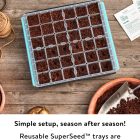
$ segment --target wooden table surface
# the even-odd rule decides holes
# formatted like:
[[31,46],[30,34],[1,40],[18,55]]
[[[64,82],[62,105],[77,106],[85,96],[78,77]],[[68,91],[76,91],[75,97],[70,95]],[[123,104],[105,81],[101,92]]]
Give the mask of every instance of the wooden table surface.
[[[10,114],[14,114],[25,113],[31,108],[39,105],[44,106],[48,108],[51,114],[82,114],[87,113],[88,106],[91,99],[95,92],[100,86],[109,81],[116,78],[125,77],[133,77],[140,78],[140,38],[132,42],[128,38],[116,20],[113,15],[117,12],[132,4],[132,0],[105,0],[105,2],[113,36],[116,47],[118,57],[121,68],[117,73],[112,75],[84,80],[73,82],[47,88],[43,88],[39,89],[32,86],[27,56],[22,30],[20,18],[24,13],[35,10],[44,9],[60,5],[83,1],[81,0],[30,0],[26,1],[18,0],[7,0],[7,6],[4,12],[10,16],[13,25],[16,32],[16,41],[11,45],[3,50],[3,57],[0,61],[0,81],[2,84],[5,91],[6,97],[6,103],[4,111],[1,113]],[[7,41],[5,40],[0,40],[0,46]]]

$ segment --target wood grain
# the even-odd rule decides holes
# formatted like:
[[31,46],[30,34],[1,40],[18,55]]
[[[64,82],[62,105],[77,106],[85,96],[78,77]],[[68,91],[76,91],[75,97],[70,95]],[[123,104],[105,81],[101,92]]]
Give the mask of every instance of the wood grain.
[[[107,76],[72,82],[51,87],[38,89],[32,86],[31,81],[28,63],[26,51],[23,36],[20,19],[23,14],[34,10],[38,10],[45,9],[56,6],[61,5],[79,2],[83,1],[81,0],[29,0],[25,5],[25,1],[17,0],[7,0],[7,6],[4,11],[10,18],[14,28],[16,32],[16,41],[12,45],[7,48],[3,49],[3,57],[0,61],[0,82],[3,86],[6,93],[6,105],[4,111],[1,113],[8,114],[19,114],[26,113],[32,107],[40,105],[44,106],[48,108],[52,114],[83,114],[87,113],[87,109],[91,98],[99,87],[105,83],[113,79],[123,77],[133,77],[140,78],[140,45],[140,38],[135,40],[136,41],[131,42],[114,17],[115,13],[123,9],[129,5],[132,4],[132,0],[105,0],[105,3],[112,32],[116,48],[121,69],[115,74]],[[0,46],[7,41],[4,39],[0,41]]]

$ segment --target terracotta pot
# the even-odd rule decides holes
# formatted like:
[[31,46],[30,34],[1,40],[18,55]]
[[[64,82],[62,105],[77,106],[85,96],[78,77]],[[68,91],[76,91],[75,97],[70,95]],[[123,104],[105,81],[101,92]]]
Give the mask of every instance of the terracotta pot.
[[118,78],[120,79],[113,80],[109,82],[104,85],[96,92],[91,100],[88,110],[88,114],[97,114],[95,113],[96,105],[98,98],[99,98],[107,91],[115,86],[116,86],[127,81],[130,83],[134,84],[135,85],[139,85],[140,84],[140,80],[139,79],[131,78]]
[[0,84],[1,97],[2,98],[1,101],[0,108],[0,112],[2,112],[5,105],[5,94],[3,89],[1,85]]

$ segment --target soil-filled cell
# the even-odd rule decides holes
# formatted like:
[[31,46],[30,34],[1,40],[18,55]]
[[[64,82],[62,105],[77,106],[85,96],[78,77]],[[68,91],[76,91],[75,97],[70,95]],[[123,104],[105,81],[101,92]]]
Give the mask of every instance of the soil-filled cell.
[[77,30],[75,31],[73,31],[69,32],[70,41],[79,40],[80,40],[80,38],[79,31]]
[[53,21],[56,21],[63,20],[62,11],[63,10],[57,10],[59,11],[55,11],[51,12],[51,14]]
[[40,50],[35,50],[34,53],[35,60],[41,60],[47,58],[45,57],[45,53],[44,49]]
[[82,39],[88,38],[92,38],[92,33],[90,27],[89,29],[85,29],[81,30],[81,33]]
[[95,45],[93,40],[89,40],[87,41],[83,41],[84,49],[86,51],[91,50],[95,48]]
[[79,26],[80,28],[90,26],[89,20],[88,17],[86,17],[78,19]]
[[43,73],[38,75],[39,84],[43,84],[48,83],[50,82],[50,78],[48,73]]
[[74,65],[73,64],[71,58],[71,56],[64,56],[66,57],[61,57],[61,61],[62,67],[66,67]]
[[73,20],[68,20],[66,21],[67,25],[67,30],[77,29],[78,28],[77,24],[76,19],[71,19]]
[[98,52],[100,60],[109,59],[110,59],[110,57],[109,50],[107,49],[103,49],[105,50],[99,50]]
[[29,16],[27,17],[28,23],[29,26],[38,25],[39,24],[39,20],[38,15],[31,15],[33,16]]
[[56,44],[55,37],[56,36],[53,35],[49,36],[45,36],[44,38],[45,44],[46,46],[51,45],[55,45]]
[[74,78],[75,77],[74,70],[73,68],[68,68],[63,70],[65,80],[66,79]]
[[45,24],[41,26],[43,34],[44,35],[52,34],[54,31],[53,32],[53,28],[52,24]]
[[65,18],[65,19],[74,18],[75,17],[75,13],[74,9],[66,9],[64,10]]
[[55,32],[60,32],[65,31],[65,29],[64,22],[62,21],[60,22],[58,22],[54,23],[54,26]]
[[90,17],[91,23],[93,25],[98,25],[102,24],[102,21],[100,15],[95,15]]
[[58,71],[51,72],[51,78],[53,82],[63,80],[62,73],[59,69]]
[[48,66],[46,60],[45,61],[41,61],[36,63],[37,72],[43,72],[48,70]]
[[97,55],[95,51],[91,51],[93,52],[87,52],[86,55],[87,62],[93,62],[98,60]]
[[65,55],[70,54],[69,45],[67,44],[65,45],[60,45],[58,46],[60,55]]
[[98,63],[93,63],[95,64],[90,64],[88,65],[89,69],[89,73],[91,74],[100,73],[100,68]]
[[84,64],[85,62],[84,54],[82,53],[80,54],[75,54],[74,57],[74,61],[75,65]]
[[58,45],[59,44],[63,42],[65,43],[68,42],[67,38],[67,34],[65,33],[61,33],[56,35]]
[[102,26],[98,27],[93,28],[93,32],[95,37],[102,35],[104,35],[104,30]]
[[59,69],[60,67],[60,63],[59,59],[50,59],[49,61],[48,59],[49,66],[51,70],[55,69]]
[[46,23],[51,22],[51,16],[49,11],[48,13],[46,13],[40,14],[40,21],[42,24]]
[[49,58],[53,57],[57,57],[58,55],[57,47],[52,47],[54,48],[46,48],[47,57]]
[[87,15],[87,11],[86,7],[77,7],[76,10],[77,16],[82,16]]
[[75,69],[77,70],[77,75],[78,77],[88,75],[87,69],[86,66],[79,66]]
[[97,48],[102,48],[107,47],[107,42],[106,38],[98,38],[100,39],[96,39],[96,44]]
[[71,43],[72,51],[73,53],[77,53],[83,51],[82,45],[80,41],[76,43]]
[[98,3],[95,3],[88,5],[88,8],[89,14],[95,14],[100,12],[99,8]]
[[102,62],[101,65],[102,71],[104,72],[113,70],[113,67],[111,61],[105,61],[107,62]]
[[41,30],[40,26],[34,26],[36,27],[31,27],[29,28],[30,32],[30,36],[33,37],[41,36]]
[[43,47],[43,42],[42,38],[32,38],[31,40],[33,48],[35,49],[39,47]]

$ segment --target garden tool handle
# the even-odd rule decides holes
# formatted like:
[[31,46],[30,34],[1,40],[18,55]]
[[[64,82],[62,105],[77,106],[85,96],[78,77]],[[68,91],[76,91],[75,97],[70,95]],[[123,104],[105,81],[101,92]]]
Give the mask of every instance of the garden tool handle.
[[140,88],[140,85],[138,86],[132,90],[133,93]]

